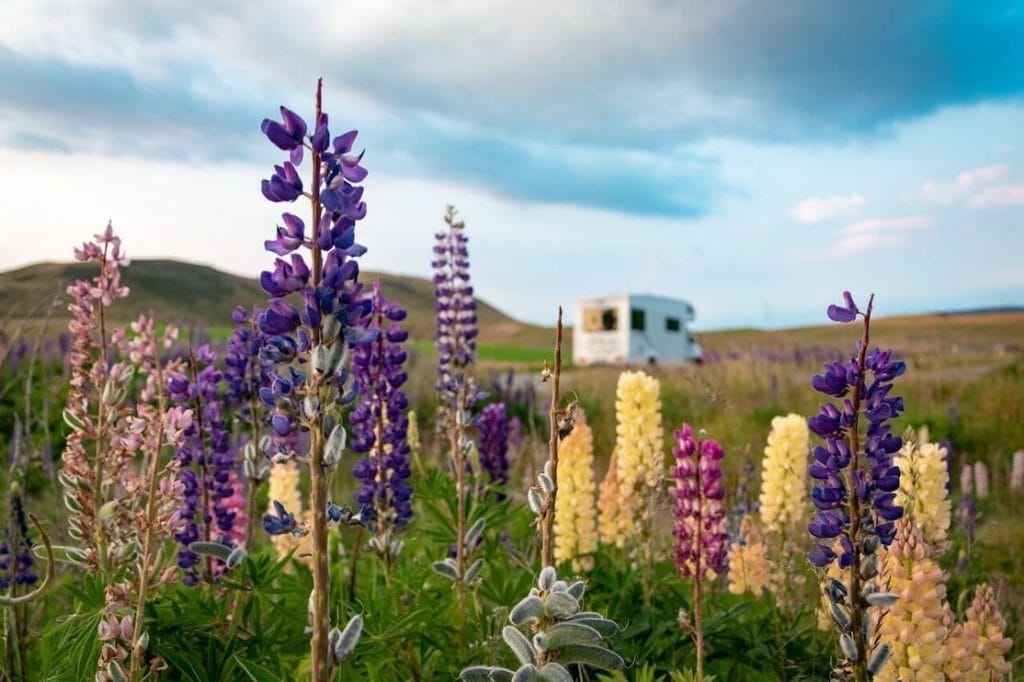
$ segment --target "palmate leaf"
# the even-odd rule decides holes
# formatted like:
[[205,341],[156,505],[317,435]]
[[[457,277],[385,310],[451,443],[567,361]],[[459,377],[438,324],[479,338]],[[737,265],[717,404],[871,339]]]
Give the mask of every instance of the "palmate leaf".
[[237,664],[248,676],[252,682],[278,682],[281,677],[267,668],[255,662],[246,660],[236,655],[235,660]]

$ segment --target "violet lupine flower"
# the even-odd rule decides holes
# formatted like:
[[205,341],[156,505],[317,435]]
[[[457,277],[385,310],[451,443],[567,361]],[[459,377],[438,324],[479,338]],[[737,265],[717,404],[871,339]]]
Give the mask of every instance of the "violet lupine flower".
[[[894,537],[896,520],[902,516],[902,508],[895,505],[895,492],[899,486],[899,469],[893,463],[893,455],[901,449],[902,439],[893,434],[888,422],[904,410],[902,398],[890,395],[893,381],[905,372],[905,363],[893,359],[891,350],[873,349],[868,353],[861,342],[857,355],[845,364],[835,362],[825,365],[825,373],[813,377],[812,386],[818,391],[843,400],[841,407],[829,402],[822,405],[818,414],[808,419],[809,429],[825,440],[824,446],[815,446],[808,472],[818,483],[812,488],[812,500],[817,510],[808,527],[812,537],[830,542],[815,545],[807,556],[815,566],[826,567],[837,558],[831,541],[838,540],[840,568],[848,568],[864,553],[863,546],[854,547],[855,540],[861,545],[872,535],[886,547]],[[869,329],[871,302],[866,313],[860,313],[848,291],[844,292],[845,306],[829,306],[828,315],[833,321],[848,322],[863,314],[866,338]],[[862,519],[850,519],[851,487],[862,512]],[[861,412],[868,422],[865,434],[858,432]],[[854,524],[871,530],[858,534]],[[852,451],[855,443],[860,452]]]
[[486,406],[481,412],[478,423],[479,435],[479,453],[481,469],[487,473],[491,482],[501,485],[507,484],[509,479],[509,463],[507,455],[509,444],[509,424],[504,403],[493,403]]
[[481,396],[474,381],[468,374],[468,368],[474,364],[476,359],[477,318],[476,305],[470,280],[468,252],[464,221],[456,220],[455,208],[449,205],[445,218],[448,230],[436,233],[432,265],[434,271],[436,326],[436,344],[438,352],[437,379],[434,387],[440,399],[438,426],[443,430],[448,428],[448,422],[457,411],[469,409]]
[[33,544],[29,536],[27,517],[20,494],[12,494],[11,499],[11,516],[10,525],[4,542],[0,544],[0,589],[7,590],[13,585],[33,585],[38,579],[33,570],[34,559],[32,553]]
[[376,331],[376,341],[355,348],[352,354],[352,372],[360,388],[360,397],[350,416],[353,431],[351,449],[364,456],[354,464],[353,474],[360,482],[355,495],[356,506],[362,510],[362,517],[370,528],[382,536],[390,530],[404,526],[412,516],[412,489],[409,483],[411,450],[407,440],[408,419],[407,415],[408,401],[401,388],[408,378],[403,368],[407,355],[402,346],[409,334],[399,324],[406,316],[406,311],[383,297],[380,280],[376,280],[370,299],[372,303],[372,326]]
[[723,503],[725,492],[721,462],[725,452],[717,441],[706,439],[696,440],[691,425],[685,423],[674,433],[677,443],[673,450],[677,464],[670,470],[677,484],[671,493],[675,499],[673,511],[676,520],[673,532],[675,540],[675,561],[681,577],[704,577],[709,570],[717,574],[725,571],[728,542],[726,530],[726,515]]
[[[263,182],[263,194],[273,202],[292,202],[302,194],[302,182],[294,167],[302,162],[302,149],[314,149],[320,160],[321,187],[317,188],[321,209],[311,230],[298,215],[284,213],[275,239],[264,242],[267,250],[278,255],[273,270],[261,273],[261,285],[272,298],[256,318],[262,337],[260,357],[272,369],[262,375],[261,399],[275,411],[270,421],[276,438],[287,439],[294,431],[307,429],[298,406],[309,382],[308,369],[296,369],[313,361],[313,370],[335,385],[337,392],[344,393],[349,371],[342,366],[347,349],[369,341],[373,336],[364,332],[370,311],[370,301],[362,295],[362,285],[358,283],[359,268],[354,258],[363,254],[366,248],[355,242],[355,223],[364,217],[367,209],[362,199],[362,188],[353,185],[367,176],[360,164],[362,156],[350,154],[357,134],[354,130],[333,139],[333,148],[329,148],[328,116],[321,113],[313,134],[308,136],[305,120],[282,106],[282,123],[265,119],[262,129],[276,146],[292,153],[289,161],[275,168],[275,176]],[[300,250],[316,250],[322,263],[317,281]],[[343,400],[352,401],[354,393],[347,393]]]
[[189,548],[190,543],[198,541],[217,542],[233,547],[238,537],[244,537],[244,515],[238,514],[233,500],[238,476],[233,477],[235,464],[224,416],[224,397],[219,388],[223,375],[216,367],[216,354],[204,344],[190,358],[192,379],[180,374],[168,381],[168,392],[173,401],[191,407],[195,416],[176,454],[179,471],[179,480],[184,490],[184,503],[178,515],[182,523],[173,538],[183,546],[178,552],[178,565],[184,573],[185,585],[195,585],[200,579],[200,557]]

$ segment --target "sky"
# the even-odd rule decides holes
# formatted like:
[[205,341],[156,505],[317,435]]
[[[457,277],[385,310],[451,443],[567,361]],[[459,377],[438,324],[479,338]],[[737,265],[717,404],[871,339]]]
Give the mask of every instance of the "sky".
[[478,295],[519,319],[551,325],[557,306],[585,297],[630,292],[680,297],[694,303],[698,330],[742,326],[777,327],[825,322],[824,308],[846,289],[862,300],[874,291],[878,315],[1024,304],[1024,2],[790,2],[633,0],[349,2],[70,0],[4,0],[0,5],[0,207],[0,270],[71,257],[73,247],[112,220],[133,258],[174,257],[254,278],[274,260],[261,246],[273,233],[283,207],[263,200],[258,185],[284,157],[260,132],[260,123],[284,105],[311,119],[315,80],[322,76],[333,133],[359,128],[368,211],[357,238],[370,249],[362,261],[365,269],[428,276],[432,241],[448,204],[456,205],[468,228],[474,284]]

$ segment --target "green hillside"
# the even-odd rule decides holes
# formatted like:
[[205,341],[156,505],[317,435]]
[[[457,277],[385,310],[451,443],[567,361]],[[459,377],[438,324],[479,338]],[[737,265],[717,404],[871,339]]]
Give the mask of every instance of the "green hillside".
[[[142,313],[154,312],[160,322],[172,322],[181,325],[198,325],[213,329],[231,326],[230,313],[236,305],[251,305],[265,302],[267,298],[256,281],[226,273],[207,266],[169,260],[134,260],[123,272],[123,282],[132,289],[130,296],[111,309],[112,317],[120,322],[133,319]],[[65,287],[74,279],[92,276],[95,265],[76,263],[41,263],[0,274],[0,318],[21,319],[64,318]],[[408,309],[407,327],[413,340],[426,341],[433,338],[433,284],[428,280],[420,277],[364,272],[359,279],[368,284],[381,277],[386,295]],[[484,301],[479,301],[480,339],[483,344],[514,345],[530,348],[546,348],[551,344],[552,333],[544,328],[519,322]]]

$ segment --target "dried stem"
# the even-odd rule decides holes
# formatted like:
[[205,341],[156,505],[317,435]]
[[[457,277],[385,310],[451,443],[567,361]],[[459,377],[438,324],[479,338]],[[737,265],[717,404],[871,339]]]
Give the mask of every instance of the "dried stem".
[[143,544],[143,554],[138,577],[138,598],[134,620],[134,628],[132,640],[133,647],[129,675],[131,681],[141,680],[143,675],[142,666],[143,652],[139,646],[139,641],[142,634],[144,610],[149,584],[149,579],[153,561],[159,480],[160,453],[163,446],[164,426],[164,419],[166,408],[162,376],[158,376],[157,385],[157,397],[159,426],[154,450],[150,454],[149,485],[147,503],[147,519]]
[[[311,419],[310,427],[310,444],[311,502],[313,521],[312,535],[313,591],[311,602],[312,627],[311,644],[313,682],[325,682],[329,680],[331,667],[329,644],[329,603],[330,581],[328,539],[327,500],[330,476],[323,460],[324,451],[323,416],[321,407]],[[318,242],[322,206],[320,200],[320,154],[314,147],[311,151],[312,175],[311,191],[312,233],[312,257],[313,263],[312,286],[315,291],[320,285],[322,276],[322,255]],[[319,125],[322,109],[322,79],[318,79],[316,88],[315,125]],[[312,329],[313,347],[321,345],[323,340],[321,330],[318,325]],[[315,378],[310,389],[319,398],[323,398],[320,378]]]
[[857,359],[859,374],[858,382],[852,396],[852,410],[854,421],[849,430],[849,441],[852,459],[848,472],[847,489],[849,493],[850,539],[853,549],[853,561],[850,572],[851,626],[851,631],[859,654],[853,663],[854,682],[867,682],[869,678],[867,667],[867,640],[863,627],[863,614],[861,600],[861,580],[860,571],[861,549],[858,538],[860,529],[860,501],[856,489],[855,475],[859,467],[859,414],[861,399],[861,387],[864,382],[865,361],[869,340],[870,321],[873,301],[873,294],[869,300],[864,316],[863,335]]
[[562,350],[563,328],[562,320],[563,310],[559,305],[556,326],[556,337],[554,349],[554,365],[550,406],[549,445],[550,477],[553,484],[553,489],[547,499],[543,510],[541,522],[541,567],[554,566],[554,525],[558,479],[559,420],[563,413],[560,404],[560,378],[562,362]]

